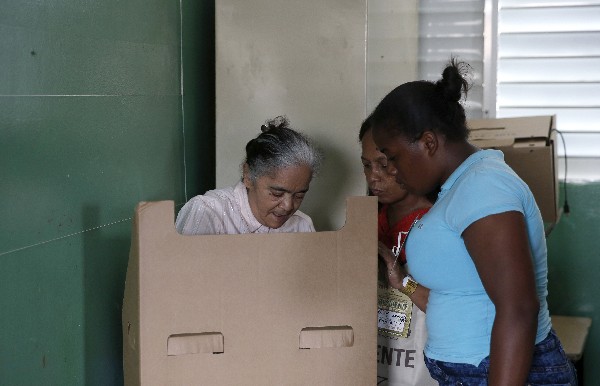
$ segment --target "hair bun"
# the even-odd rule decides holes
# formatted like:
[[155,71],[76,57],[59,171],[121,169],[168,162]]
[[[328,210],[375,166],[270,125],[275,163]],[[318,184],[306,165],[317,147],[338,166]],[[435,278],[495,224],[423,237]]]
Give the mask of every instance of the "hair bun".
[[470,87],[469,83],[465,77],[465,75],[469,73],[470,67],[466,62],[458,62],[454,57],[443,71],[442,78],[435,83],[436,89],[442,96],[446,100],[453,102],[459,102],[464,91],[465,94],[465,98]]
[[265,133],[270,131],[272,130],[276,130],[284,128],[289,128],[289,122],[286,116],[279,116],[277,117],[272,119],[265,122],[265,124],[261,125],[261,132]]

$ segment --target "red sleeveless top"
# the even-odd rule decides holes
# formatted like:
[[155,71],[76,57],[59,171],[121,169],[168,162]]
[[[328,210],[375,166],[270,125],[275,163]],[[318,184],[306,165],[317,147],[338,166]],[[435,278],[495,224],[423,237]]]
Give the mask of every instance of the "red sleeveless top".
[[[390,226],[389,225],[387,213],[388,205],[383,205],[378,216],[378,239],[384,243],[389,248],[398,247],[405,242],[408,233],[415,219],[420,218],[429,211],[429,208],[424,208],[418,209],[405,216],[401,220]],[[401,248],[399,260],[401,264],[406,264],[405,248]],[[401,231],[401,236],[400,245],[398,245],[398,235]]]

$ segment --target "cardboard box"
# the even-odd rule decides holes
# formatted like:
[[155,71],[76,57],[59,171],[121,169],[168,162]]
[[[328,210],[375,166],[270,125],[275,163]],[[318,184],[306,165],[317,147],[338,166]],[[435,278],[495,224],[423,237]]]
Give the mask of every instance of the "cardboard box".
[[527,184],[531,190],[540,209],[544,222],[553,224],[558,221],[560,214],[558,202],[559,195],[558,190],[557,162],[555,126],[556,122],[556,116],[533,116],[529,117],[470,120],[468,124],[470,131],[469,141],[480,148],[493,148],[501,150],[504,154],[507,163]]
[[135,211],[131,249],[126,279],[122,317],[125,385],[279,385],[370,385],[376,381],[377,319],[377,200],[373,197],[348,198],[346,224],[341,230],[329,232],[193,236],[182,236],[174,229],[174,204],[170,201],[140,203]]

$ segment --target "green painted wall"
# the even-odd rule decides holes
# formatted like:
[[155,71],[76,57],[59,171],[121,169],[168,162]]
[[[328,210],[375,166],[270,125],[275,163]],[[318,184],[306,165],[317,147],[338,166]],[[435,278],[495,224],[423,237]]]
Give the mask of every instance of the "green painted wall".
[[0,322],[0,385],[122,385],[121,307],[130,240],[131,215],[138,201],[170,199],[181,205],[189,197],[214,186],[214,88],[214,2],[185,0],[111,0],[86,2],[70,0],[48,2],[33,0],[4,0],[0,6]]
[[584,184],[567,184],[567,195],[571,214],[562,216],[559,222],[548,238],[549,260],[549,305],[551,313],[559,315],[584,316],[592,318],[592,324],[584,353],[584,374],[585,386],[595,386],[599,384],[600,378],[600,367],[596,364],[600,363],[600,200],[600,182]]

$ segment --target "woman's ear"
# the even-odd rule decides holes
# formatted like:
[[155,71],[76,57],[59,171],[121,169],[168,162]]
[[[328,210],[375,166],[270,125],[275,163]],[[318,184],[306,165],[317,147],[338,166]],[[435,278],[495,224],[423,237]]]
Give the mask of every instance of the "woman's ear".
[[249,189],[250,188],[253,186],[252,182],[249,176],[249,165],[246,163],[244,163],[242,169],[242,181],[246,187],[247,188]]
[[437,151],[439,144],[439,139],[435,132],[431,131],[424,131],[420,139],[421,142],[427,154],[432,155]]

